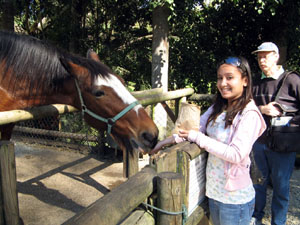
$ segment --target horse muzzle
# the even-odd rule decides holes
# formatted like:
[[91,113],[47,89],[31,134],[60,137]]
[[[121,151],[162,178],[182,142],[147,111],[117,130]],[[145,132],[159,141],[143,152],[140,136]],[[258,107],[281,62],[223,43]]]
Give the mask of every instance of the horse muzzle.
[[130,140],[131,146],[135,149],[139,151],[143,154],[146,154],[150,152],[154,147],[157,143],[158,138],[157,134],[152,134],[148,132],[144,132],[139,136],[138,140],[137,138],[131,138]]

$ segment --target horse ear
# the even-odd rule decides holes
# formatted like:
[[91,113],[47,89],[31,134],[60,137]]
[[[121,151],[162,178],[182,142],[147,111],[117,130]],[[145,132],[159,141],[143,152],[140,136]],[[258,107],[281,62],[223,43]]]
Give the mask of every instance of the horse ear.
[[100,62],[100,61],[99,57],[97,53],[91,49],[89,49],[87,53],[87,58],[90,59]]
[[69,74],[76,77],[79,81],[87,81],[89,72],[87,68],[84,67],[74,63],[69,60],[68,60],[64,58],[60,58],[60,60],[62,64]]
[[64,58],[61,58],[59,59],[61,63],[66,70],[67,72],[71,74],[71,64],[70,66],[69,61]]

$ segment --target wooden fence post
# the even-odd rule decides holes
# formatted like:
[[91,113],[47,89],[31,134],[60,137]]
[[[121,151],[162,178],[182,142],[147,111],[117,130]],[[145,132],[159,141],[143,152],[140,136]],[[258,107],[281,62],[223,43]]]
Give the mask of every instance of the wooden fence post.
[[175,116],[177,120],[179,113],[179,109],[181,101],[180,102],[181,98],[177,98],[179,99],[175,99]]
[[[181,174],[172,172],[163,172],[158,175],[157,180],[157,192],[158,196],[157,203],[157,207],[168,212],[182,212],[182,192],[181,188],[182,188],[183,177]],[[157,217],[157,225],[182,225],[182,214],[174,215],[170,215],[167,213],[159,212],[158,210]]]
[[127,149],[123,150],[123,177],[127,178],[131,177],[136,174],[139,170],[138,160],[139,158],[139,153],[138,149],[133,148],[131,152]]
[[15,159],[14,144],[9,141],[0,141],[0,165],[1,183],[2,197],[3,197],[2,201],[4,205],[4,218],[5,224],[10,225],[19,225],[19,212],[17,192],[16,183],[16,172]]
[[1,171],[0,174],[0,225],[4,225],[4,209],[3,200],[1,182],[2,184],[1,179]]

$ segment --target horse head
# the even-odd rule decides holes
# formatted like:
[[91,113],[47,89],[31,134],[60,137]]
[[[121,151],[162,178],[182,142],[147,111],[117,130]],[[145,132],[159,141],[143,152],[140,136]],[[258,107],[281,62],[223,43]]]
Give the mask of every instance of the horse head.
[[86,122],[93,127],[99,130],[107,130],[107,133],[110,134],[122,149],[126,148],[132,150],[133,148],[138,149],[145,154],[149,152],[154,147],[157,142],[158,130],[152,119],[148,115],[146,111],[130,93],[124,85],[122,78],[115,74],[99,60],[98,56],[94,51],[89,51],[86,60],[79,63],[71,59],[61,58],[61,62],[65,68],[72,77],[76,92],[75,101],[74,105],[78,108],[82,110]]

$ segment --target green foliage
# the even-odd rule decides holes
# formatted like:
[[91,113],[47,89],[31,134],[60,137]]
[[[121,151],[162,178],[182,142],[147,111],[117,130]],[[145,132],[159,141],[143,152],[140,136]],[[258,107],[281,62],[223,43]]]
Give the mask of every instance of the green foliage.
[[171,87],[179,88],[185,86],[186,77],[190,80],[198,93],[208,93],[215,90],[215,80],[216,66],[219,61],[230,55],[240,55],[247,58],[251,66],[254,75],[259,74],[259,70],[256,60],[251,53],[262,41],[273,41],[279,45],[288,48],[286,58],[282,58],[282,62],[289,66],[299,67],[296,59],[299,54],[299,13],[299,3],[294,1],[284,1],[284,6],[282,2],[270,1],[251,1],[246,0],[230,1],[210,1],[209,4],[201,2],[191,1],[178,1],[176,3],[177,16],[173,18],[171,35],[177,37],[170,41],[170,79]]
[[257,63],[251,52],[263,41],[273,41],[283,48],[279,50],[287,50],[281,56],[281,61],[285,66],[299,70],[300,36],[299,28],[300,20],[300,2],[283,0],[208,0],[204,1],[196,0],[137,0],[70,0],[64,1],[56,0],[34,1],[16,0],[15,21],[18,31],[25,32],[36,37],[49,40],[56,45],[67,50],[84,56],[90,47],[97,51],[102,61],[122,76],[129,86],[130,90],[139,90],[151,88],[152,34],[152,11],[155,7],[166,6],[171,10],[169,22],[170,27],[169,36],[170,45],[169,66],[169,88],[174,89],[188,87],[193,87],[197,93],[212,93],[216,92],[215,83],[216,64],[222,59],[230,55],[241,55],[247,58],[254,74],[259,74]]
[[171,10],[174,10],[174,0],[151,0],[153,1],[149,1],[149,5],[151,10],[152,10],[157,7],[163,6],[164,5],[168,6]]
[[[99,55],[102,61],[124,78],[130,91],[147,89],[151,88],[152,34],[152,12],[155,7],[167,6],[170,10],[169,27],[169,90],[187,87],[193,87],[196,93],[216,93],[216,66],[219,61],[230,55],[244,56],[248,59],[255,79],[260,75],[256,60],[251,53],[262,41],[272,41],[281,47],[281,62],[287,68],[300,71],[300,26],[300,1],[276,0],[162,0],[68,0],[48,0],[44,1],[32,0],[15,0],[15,21],[16,31],[29,34],[41,39],[45,39],[62,48],[84,56],[89,48],[94,49]],[[63,125],[67,129],[70,125],[74,131],[91,132],[80,123],[68,124],[69,118],[63,119]],[[4,16],[2,7],[0,7],[0,17]]]
[[[60,116],[60,125],[61,123],[60,131],[65,132],[71,133],[84,134],[87,136],[99,136],[99,135],[98,131],[87,124],[85,122],[82,117],[82,114],[78,112],[74,113],[72,113],[64,114]],[[86,140],[76,140],[68,139],[65,141],[69,142],[81,144],[85,144]],[[96,146],[97,143],[93,142],[89,142],[87,143],[91,146]]]

